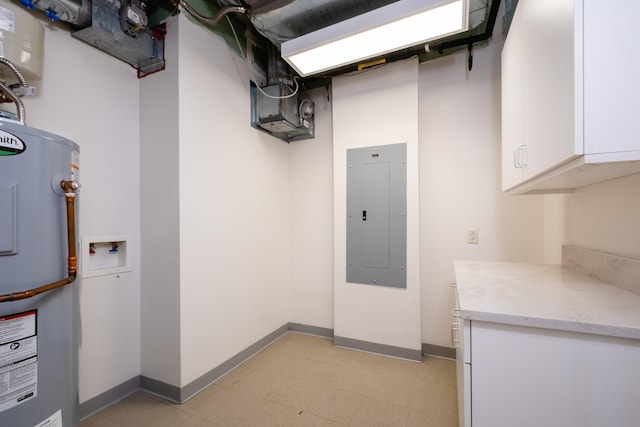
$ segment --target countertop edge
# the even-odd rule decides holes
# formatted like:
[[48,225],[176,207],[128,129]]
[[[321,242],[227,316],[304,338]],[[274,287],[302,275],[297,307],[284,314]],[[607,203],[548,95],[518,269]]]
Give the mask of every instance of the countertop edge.
[[486,322],[543,329],[582,333],[630,339],[640,339],[640,330],[633,328],[599,324],[570,321],[546,318],[540,318],[498,313],[482,312],[470,310],[460,309],[459,312],[460,317],[466,320]]
[[640,340],[640,295],[622,287],[599,279],[562,265],[483,261],[473,261],[453,260],[456,279],[456,298],[460,317],[464,319],[551,330],[581,333],[636,340]]

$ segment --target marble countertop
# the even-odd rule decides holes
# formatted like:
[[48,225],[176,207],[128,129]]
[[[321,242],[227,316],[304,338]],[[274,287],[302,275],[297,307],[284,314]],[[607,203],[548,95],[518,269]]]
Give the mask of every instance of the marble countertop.
[[612,336],[636,339],[640,339],[640,295],[579,273],[575,270],[558,265],[545,265],[499,262],[454,261],[460,316],[467,319]]

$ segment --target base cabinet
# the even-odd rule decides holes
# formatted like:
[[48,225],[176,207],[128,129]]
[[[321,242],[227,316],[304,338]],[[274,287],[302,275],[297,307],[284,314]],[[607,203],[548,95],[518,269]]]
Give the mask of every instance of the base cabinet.
[[640,406],[636,398],[640,395],[640,371],[637,367],[640,356],[640,342],[636,340],[478,321],[465,320],[464,331],[470,338],[470,364],[461,363],[458,373],[462,375],[462,410],[464,414],[459,426],[489,427],[568,426],[593,427],[606,426],[629,427],[638,425],[640,418]]
[[457,381],[458,417],[460,427],[471,427],[471,368],[469,351],[469,332],[470,322],[457,317],[455,325],[458,336],[454,341],[454,345],[456,349]]

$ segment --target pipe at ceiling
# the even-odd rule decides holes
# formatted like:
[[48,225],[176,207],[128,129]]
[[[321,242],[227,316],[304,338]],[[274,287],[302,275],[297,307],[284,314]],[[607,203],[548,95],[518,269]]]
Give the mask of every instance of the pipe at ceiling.
[[500,4],[500,0],[492,0],[486,27],[484,32],[479,34],[452,40],[430,46],[430,50],[442,52],[446,49],[454,48],[464,46],[469,46],[487,40],[492,36]]
[[204,24],[212,25],[216,24],[219,20],[225,16],[230,13],[237,13],[246,14],[249,12],[246,8],[238,6],[230,6],[222,8],[213,16],[209,17],[204,16],[199,13],[184,0],[179,0],[179,4],[190,14],[199,21]]
[[444,42],[438,45],[432,46],[429,48],[437,51],[442,54],[443,50],[467,45],[468,51],[468,70],[471,71],[473,66],[473,44],[487,40],[492,36],[500,4],[500,0],[493,0],[491,6],[485,29],[483,33],[467,37]]

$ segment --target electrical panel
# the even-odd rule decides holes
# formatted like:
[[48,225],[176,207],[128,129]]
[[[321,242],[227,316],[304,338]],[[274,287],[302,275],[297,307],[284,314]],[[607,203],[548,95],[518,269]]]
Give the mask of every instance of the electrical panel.
[[406,144],[393,144],[388,145],[351,149],[347,150],[347,282],[406,288]]

